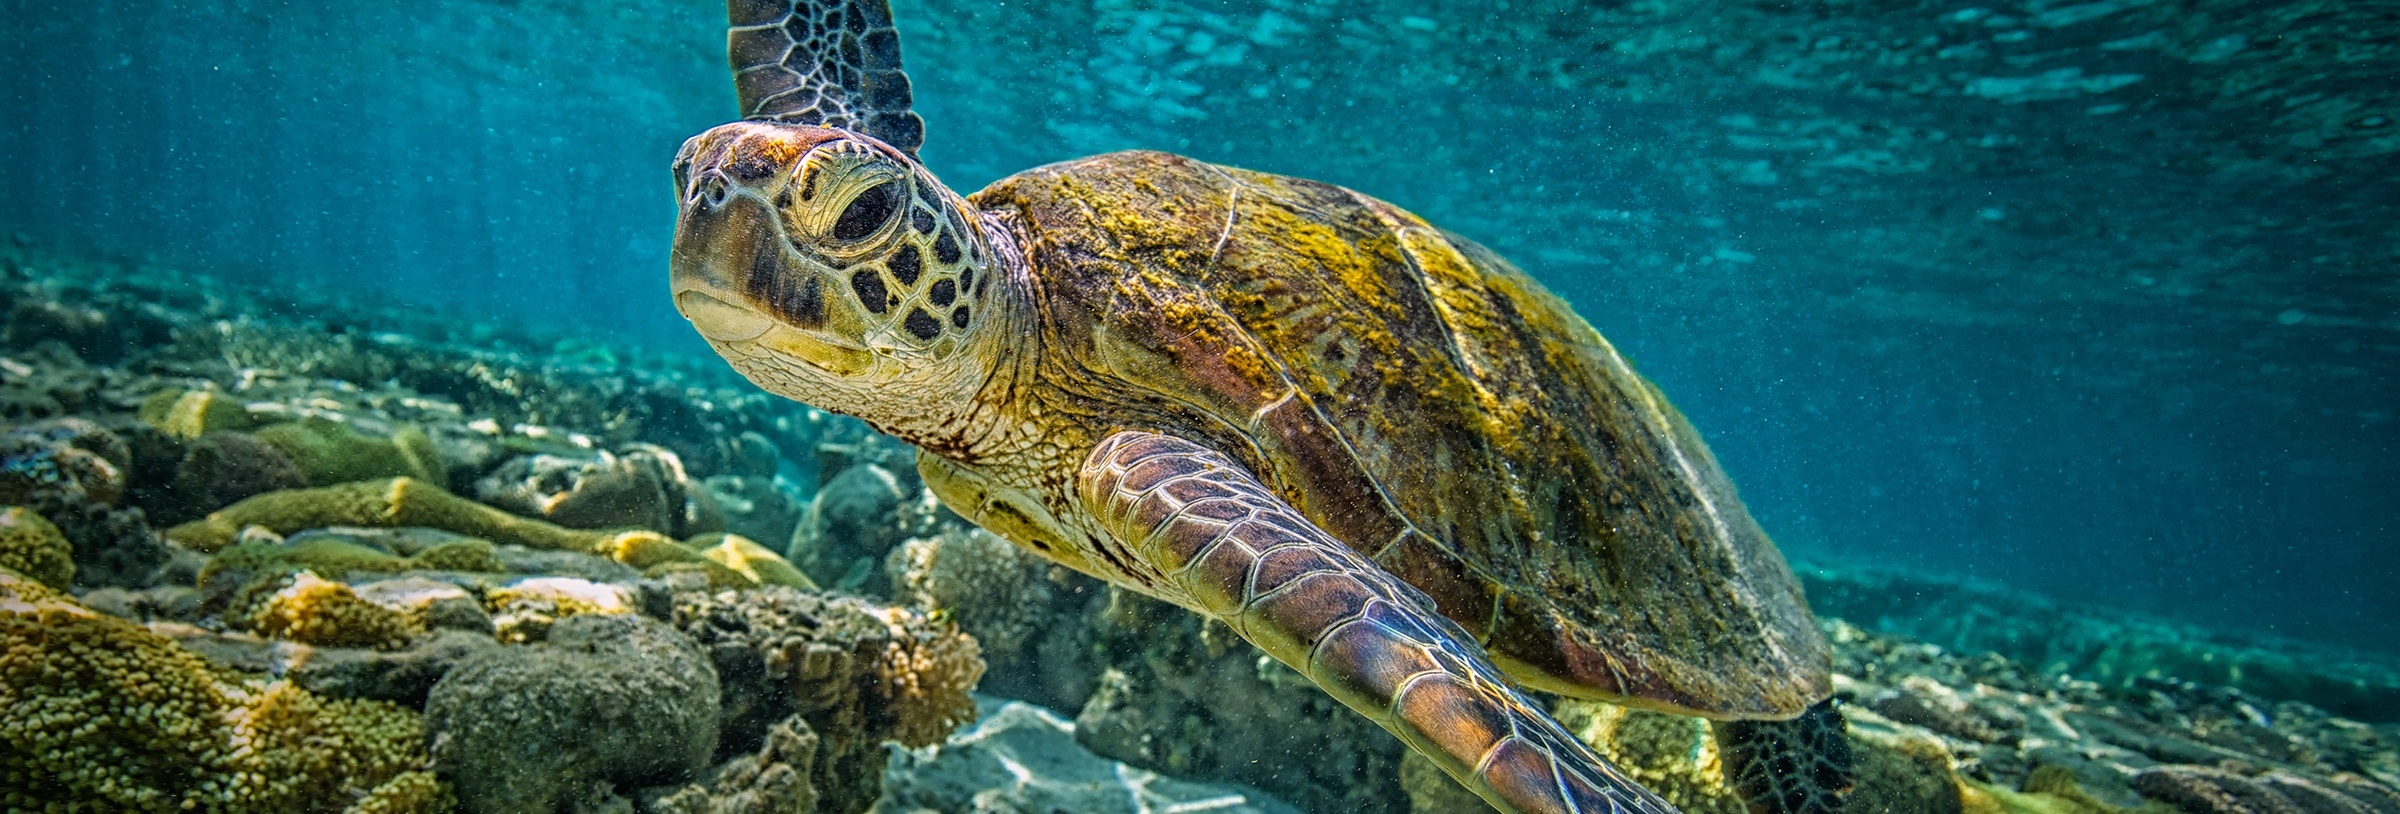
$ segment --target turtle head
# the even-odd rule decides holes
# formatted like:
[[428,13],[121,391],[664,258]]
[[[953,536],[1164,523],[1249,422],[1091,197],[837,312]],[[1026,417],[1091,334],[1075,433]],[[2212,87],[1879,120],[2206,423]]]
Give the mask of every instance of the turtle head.
[[991,364],[991,298],[994,253],[970,204],[943,186],[906,153],[868,135],[841,129],[753,120],[723,125],[686,141],[674,164],[680,214],[672,252],[672,286],[676,307],[715,348],[754,382],[783,395],[885,424],[899,423],[885,413],[901,405],[869,403],[877,393],[900,394],[922,404],[928,385],[943,384]]

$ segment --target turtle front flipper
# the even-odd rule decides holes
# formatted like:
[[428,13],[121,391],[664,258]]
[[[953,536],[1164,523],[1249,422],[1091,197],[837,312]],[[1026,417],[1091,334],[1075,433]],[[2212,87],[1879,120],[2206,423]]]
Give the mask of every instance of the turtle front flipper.
[[837,128],[868,134],[914,157],[923,141],[922,119],[912,111],[912,90],[902,67],[898,39],[887,0],[728,0],[728,54],[743,118]]
[[1428,599],[1310,522],[1228,457],[1186,440],[1128,430],[1108,437],[1085,459],[1076,488],[1085,507],[1137,562],[1129,576],[1149,583],[1152,590],[1216,618],[1353,709],[1371,718],[1499,809],[1511,812],[1672,812],[1676,809],[1606,764],[1505,681],[1470,634],[1434,611]]

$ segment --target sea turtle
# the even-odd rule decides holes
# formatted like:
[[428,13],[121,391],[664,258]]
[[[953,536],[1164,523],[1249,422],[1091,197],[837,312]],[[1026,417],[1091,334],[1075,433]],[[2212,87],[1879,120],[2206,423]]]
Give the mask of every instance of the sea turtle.
[[1584,320],[1502,257],[1389,204],[1340,187],[1149,152],[1115,153],[1028,170],[964,198],[941,185],[914,157],[923,139],[886,0],[730,0],[729,56],[744,117],[686,141],[672,166],[681,208],[671,259],[674,304],[726,361],[766,390],[864,420],[919,447],[924,482],[958,514],[1060,564],[1222,621],[1509,812],[1673,810],[1593,755],[1517,686],[1726,719],[1800,723],[1722,727],[1762,809],[1829,810],[1847,776],[1829,696],[1828,655],[1790,571],[1689,423]]

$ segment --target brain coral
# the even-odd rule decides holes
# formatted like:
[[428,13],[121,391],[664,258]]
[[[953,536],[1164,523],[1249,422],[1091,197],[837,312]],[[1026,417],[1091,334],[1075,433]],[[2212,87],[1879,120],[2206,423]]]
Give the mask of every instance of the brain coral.
[[93,612],[67,596],[0,568],[0,788],[0,808],[135,811],[333,811],[353,802],[349,789],[373,789],[424,763],[422,718],[407,709],[379,702],[322,699],[292,685],[218,673],[199,657],[134,623]]

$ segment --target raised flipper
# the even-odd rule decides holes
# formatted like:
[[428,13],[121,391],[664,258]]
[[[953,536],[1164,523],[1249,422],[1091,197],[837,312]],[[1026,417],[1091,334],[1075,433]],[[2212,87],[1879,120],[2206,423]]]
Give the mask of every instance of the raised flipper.
[[1236,632],[1439,764],[1454,779],[1503,811],[1536,814],[1559,812],[1675,812],[1672,806],[1607,765],[1503,679],[1472,636],[1435,611],[1426,597],[1318,528],[1229,458],[1188,441],[1129,430],[1108,437],[1085,460],[1076,485],[1085,508],[1136,560],[1132,565],[1158,593],[1228,623]]
[[912,89],[902,69],[898,40],[887,0],[728,0],[728,54],[743,117],[845,129],[870,135],[913,156],[923,142],[923,123],[912,110]]

